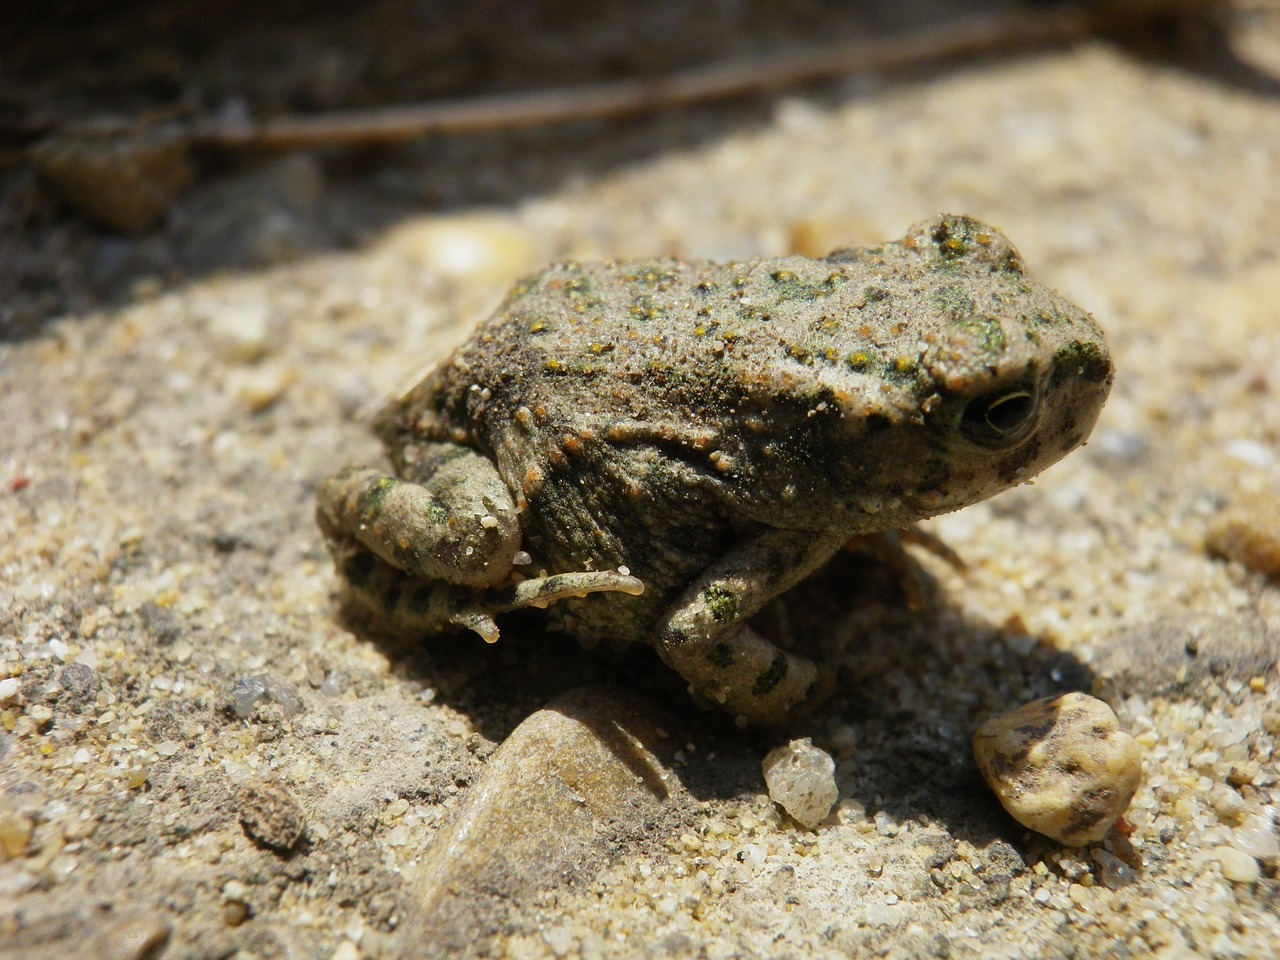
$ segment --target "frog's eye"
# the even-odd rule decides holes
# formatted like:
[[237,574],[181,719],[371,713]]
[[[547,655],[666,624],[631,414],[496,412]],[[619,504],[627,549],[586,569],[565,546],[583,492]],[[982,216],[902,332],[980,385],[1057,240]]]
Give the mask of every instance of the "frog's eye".
[[961,429],[971,439],[985,445],[1000,446],[1018,441],[1034,421],[1037,407],[1036,395],[1033,386],[1020,384],[986,394],[973,399],[965,406],[961,418]]

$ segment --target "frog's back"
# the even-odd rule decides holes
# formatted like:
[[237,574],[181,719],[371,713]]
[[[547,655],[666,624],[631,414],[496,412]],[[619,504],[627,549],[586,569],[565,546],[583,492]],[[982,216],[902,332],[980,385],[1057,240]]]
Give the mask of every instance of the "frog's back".
[[[500,308],[439,369],[385,411],[379,429],[394,457],[423,441],[440,440],[472,446],[492,457],[514,492],[561,464],[582,483],[607,471],[626,477],[634,450],[648,446],[692,469],[680,482],[719,485],[716,493],[775,523],[780,496],[813,504],[816,515],[784,521],[807,524],[831,519],[825,506],[833,497],[867,515],[857,523],[905,523],[974,500],[1041,468],[1081,441],[1094,421],[1112,375],[1104,337],[1091,317],[1029,277],[1016,250],[1000,232],[969,218],[946,216],[916,225],[902,240],[813,259],[796,257],[725,263],[666,260],[557,264],[517,285]],[[1026,431],[1002,431],[999,446],[968,435],[996,401],[1010,398],[1001,415],[1021,414]],[[905,503],[914,489],[930,489],[929,505],[885,513],[887,503]],[[828,490],[831,478],[844,478],[844,489]]]

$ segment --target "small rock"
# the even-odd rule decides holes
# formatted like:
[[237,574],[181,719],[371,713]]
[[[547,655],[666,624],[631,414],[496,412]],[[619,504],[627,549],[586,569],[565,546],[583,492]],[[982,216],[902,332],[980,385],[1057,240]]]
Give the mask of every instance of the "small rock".
[[979,769],[1008,812],[1020,823],[1070,847],[1100,841],[1126,809],[1141,780],[1142,760],[1138,744],[1119,728],[1115,714],[1104,702],[1080,692],[1039,700],[986,721],[973,736],[973,748]]
[[1214,519],[1206,532],[1205,545],[1211,554],[1242,563],[1245,567],[1269,577],[1280,577],[1280,499],[1273,496],[1252,501],[1247,505],[1241,505],[1227,510]]
[[1134,882],[1134,870],[1121,859],[1104,850],[1096,849],[1093,855],[1100,868],[1099,878],[1105,887],[1112,890],[1117,890]]
[[495,285],[505,285],[537,266],[541,257],[527,230],[505,216],[484,212],[411,221],[389,232],[383,242],[384,247],[427,269],[450,277],[491,282]]
[[814,258],[824,257],[836,250],[875,243],[880,231],[877,227],[853,216],[840,217],[809,217],[792,222],[789,229],[788,248],[791,253]]
[[152,601],[145,601],[138,609],[138,613],[152,637],[158,644],[165,645],[173,643],[183,632],[183,624],[173,611]]
[[1245,817],[1239,827],[1233,830],[1232,846],[1252,857],[1263,860],[1274,860],[1280,857],[1280,836],[1270,812],[1266,815],[1252,815]]
[[227,391],[231,393],[252,413],[260,413],[275,404],[296,381],[297,375],[295,368],[283,363],[267,362],[254,367],[233,369],[227,373],[225,384]]
[[292,685],[269,675],[265,674],[239,678],[234,682],[231,693],[231,711],[240,719],[248,719],[254,715],[257,705],[261,703],[274,703],[279,705],[283,716],[287,719],[298,715],[304,710],[304,703]]
[[1220,846],[1213,850],[1220,863],[1224,878],[1235,883],[1251,883],[1261,878],[1261,868],[1257,860],[1249,855],[1230,846]]
[[670,767],[680,740],[665,733],[676,728],[655,704],[619,692],[588,688],[567,693],[523,721],[493,754],[452,821],[442,830],[424,856],[411,898],[417,907],[403,928],[404,957],[420,957],[420,944],[431,943],[434,956],[477,956],[512,908],[564,883],[583,878],[619,854],[620,844],[668,832],[689,813],[690,801]]
[[75,703],[86,701],[97,693],[99,682],[96,672],[90,667],[82,663],[77,662],[69,664],[62,669],[60,676],[60,684],[65,692],[65,696],[70,702]]
[[0,812],[0,862],[18,858],[23,855],[26,850],[33,832],[33,824],[29,818],[17,811]]
[[235,364],[248,364],[260,361],[270,353],[274,345],[283,341],[286,335],[283,321],[275,305],[238,292],[230,292],[217,299],[197,300],[192,310],[204,321],[211,345],[221,360]]
[[1222,615],[1197,612],[1170,616],[1135,626],[1129,626],[1104,634],[1096,646],[1097,653],[1089,665],[1097,679],[1092,691],[1113,701],[1134,695],[1149,697],[1167,694],[1223,678],[1245,680],[1270,672],[1280,656],[1280,633],[1269,630],[1263,618],[1251,612]]
[[763,760],[762,769],[770,797],[784,809],[796,822],[809,829],[813,829],[828,816],[838,797],[838,790],[834,776],[835,766],[833,758],[823,750],[814,746],[810,738],[798,739],[770,751]]
[[4,703],[16,698],[22,687],[22,682],[16,677],[10,677],[0,681],[0,703]]
[[97,223],[123,233],[134,234],[150,230],[162,221],[174,201],[193,183],[195,172],[189,145],[180,128],[171,126],[113,128],[108,124],[86,124],[43,140],[30,151],[30,158],[44,183],[66,204]]
[[98,952],[89,951],[89,955],[104,960],[157,960],[168,945],[171,933],[169,924],[158,918],[146,916],[132,916],[116,920],[94,938]]
[[291,850],[301,842],[306,830],[305,816],[298,802],[290,791],[281,784],[273,781],[253,781],[242,786],[236,793],[237,814],[246,833],[256,842],[279,852]]

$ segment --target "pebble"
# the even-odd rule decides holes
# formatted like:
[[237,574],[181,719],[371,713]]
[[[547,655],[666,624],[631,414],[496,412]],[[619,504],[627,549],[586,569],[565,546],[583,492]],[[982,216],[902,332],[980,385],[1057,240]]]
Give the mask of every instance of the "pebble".
[[231,364],[251,364],[262,360],[274,346],[285,339],[284,321],[275,305],[239,291],[225,291],[216,298],[211,297],[197,301],[193,309],[197,316],[204,321],[212,346],[221,360]]
[[1080,692],[1039,700],[988,720],[973,736],[974,755],[984,777],[1007,811],[1021,824],[1070,847],[1100,841],[1127,808],[1142,778],[1141,750],[1131,736],[1120,730],[1115,714],[1104,702]]
[[1270,577],[1280,576],[1280,498],[1270,496],[1231,508],[1218,515],[1210,524],[1206,532],[1205,543],[1207,550],[1214,555],[1239,562],[1249,569]]
[[1104,886],[1112,890],[1119,889],[1134,882],[1135,878],[1135,870],[1118,857],[1102,849],[1096,849],[1093,855],[1100,868],[1099,877]]
[[1245,817],[1239,827],[1232,831],[1232,845],[1237,849],[1253,857],[1263,860],[1274,860],[1280,857],[1280,836],[1277,832],[1276,825],[1271,815],[1252,815]]
[[233,684],[231,694],[231,708],[238,719],[248,719],[253,716],[257,705],[261,703],[274,703],[279,705],[285,719],[293,717],[304,711],[304,704],[292,685],[266,674],[239,678]]
[[1224,878],[1235,883],[1251,883],[1261,878],[1261,868],[1256,859],[1230,846],[1223,846],[1216,847],[1214,852],[1220,863]]
[[662,732],[676,728],[656,705],[627,694],[596,688],[582,688],[556,699],[521,723],[493,754],[478,781],[471,786],[461,807],[426,852],[412,889],[417,908],[407,920],[402,939],[410,957],[415,945],[429,942],[438,956],[478,955],[507,912],[568,881],[588,876],[617,852],[619,842],[662,833],[663,820],[686,808],[689,801],[671,767],[677,739]]
[[121,918],[111,923],[94,937],[83,954],[98,960],[158,960],[170,940],[171,932],[169,924],[160,918],[139,915]]
[[802,738],[771,750],[765,757],[762,764],[763,775],[771,799],[782,807],[797,823],[812,830],[829,815],[838,797],[834,760],[826,751],[814,746],[810,738]]
[[16,676],[0,680],[0,704],[15,698],[21,690],[22,683]]
[[153,228],[163,220],[172,204],[195,180],[195,169],[187,142],[176,128],[156,125],[119,132],[82,128],[48,137],[31,150],[29,157],[44,183],[73,209],[101,225],[123,233],[138,234]]
[[452,278],[485,281],[504,286],[538,266],[540,253],[527,230],[501,214],[481,212],[409,222],[389,232],[383,242],[384,247],[401,255],[423,268]]
[[31,820],[20,812],[0,812],[0,862],[18,858],[23,855],[26,850],[33,832],[33,825]]
[[238,790],[235,796],[238,817],[247,835],[256,842],[279,852],[291,850],[300,843],[306,833],[306,819],[301,807],[291,791],[278,782],[258,780],[247,783]]

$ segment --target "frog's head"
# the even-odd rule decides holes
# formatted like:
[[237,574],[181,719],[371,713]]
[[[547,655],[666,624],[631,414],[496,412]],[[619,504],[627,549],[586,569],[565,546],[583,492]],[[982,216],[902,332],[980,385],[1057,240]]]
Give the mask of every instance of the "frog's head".
[[904,239],[858,257],[886,277],[884,304],[858,309],[865,345],[858,348],[861,370],[826,381],[829,411],[821,443],[832,460],[833,490],[817,499],[829,498],[853,529],[886,529],[959,508],[1029,479],[1087,439],[1112,384],[1113,368],[1104,335],[1092,317],[1028,276],[1017,252],[999,231],[965,217],[943,217],[915,226]]

